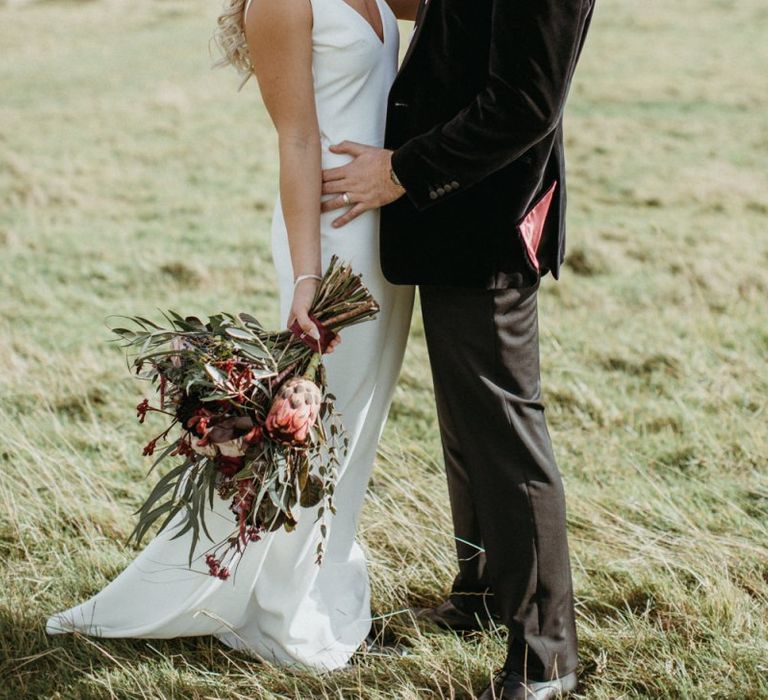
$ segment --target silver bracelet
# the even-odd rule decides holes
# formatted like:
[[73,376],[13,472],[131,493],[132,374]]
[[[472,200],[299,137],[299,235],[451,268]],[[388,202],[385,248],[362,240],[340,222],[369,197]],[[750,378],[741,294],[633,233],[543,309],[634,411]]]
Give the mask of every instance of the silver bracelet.
[[295,279],[294,284],[294,290],[298,284],[304,280],[309,279],[315,279],[322,282],[322,277],[318,275],[314,274],[303,274],[305,275],[300,275]]

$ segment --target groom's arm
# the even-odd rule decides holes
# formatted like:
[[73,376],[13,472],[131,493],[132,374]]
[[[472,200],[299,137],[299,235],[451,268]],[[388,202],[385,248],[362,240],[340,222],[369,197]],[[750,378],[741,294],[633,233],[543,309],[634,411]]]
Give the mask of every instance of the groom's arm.
[[[554,129],[561,117],[580,49],[593,0],[493,0],[489,79],[485,87],[468,106],[451,119],[408,141],[392,154],[392,167],[416,208],[423,210],[468,188],[515,160]],[[442,197],[435,197],[433,188],[440,183],[451,183]]]

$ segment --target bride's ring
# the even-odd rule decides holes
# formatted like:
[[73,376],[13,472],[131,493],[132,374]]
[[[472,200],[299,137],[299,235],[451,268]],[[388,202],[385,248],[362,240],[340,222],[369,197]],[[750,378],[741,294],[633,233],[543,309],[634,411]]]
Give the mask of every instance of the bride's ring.
[[349,194],[345,191],[342,195],[342,199],[344,203],[346,206],[350,206],[351,202]]

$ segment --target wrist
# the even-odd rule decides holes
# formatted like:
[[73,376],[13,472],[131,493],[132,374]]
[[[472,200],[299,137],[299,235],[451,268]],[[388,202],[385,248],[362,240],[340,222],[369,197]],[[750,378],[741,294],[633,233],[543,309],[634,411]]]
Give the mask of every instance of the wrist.
[[302,283],[311,282],[318,286],[322,280],[322,278],[320,275],[313,273],[307,273],[298,275],[294,279],[294,290]]
[[404,192],[405,189],[400,179],[395,171],[392,162],[393,151],[389,153],[389,175],[392,182],[398,189]]

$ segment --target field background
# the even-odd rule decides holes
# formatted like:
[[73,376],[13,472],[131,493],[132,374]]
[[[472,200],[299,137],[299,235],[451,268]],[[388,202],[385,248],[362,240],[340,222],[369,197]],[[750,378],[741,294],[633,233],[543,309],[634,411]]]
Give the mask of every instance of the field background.
[[[140,450],[149,430],[135,423],[131,409],[142,395],[104,325],[108,313],[156,314],[159,307],[205,314],[223,309],[252,311],[272,325],[279,322],[267,232],[276,182],[275,140],[254,82],[238,95],[233,71],[211,71],[207,44],[219,3],[200,0],[64,1],[0,4],[0,698],[369,698],[373,699],[472,698],[503,660],[503,631],[467,639],[409,628],[398,609],[442,600],[454,575],[451,530],[422,329],[418,316],[361,525],[374,585],[374,612],[415,648],[410,659],[374,661],[328,676],[272,670],[207,638],[161,641],[45,637],[46,615],[85,599],[110,581],[135,555],[121,543],[133,527],[132,513],[147,489]],[[559,283],[546,278],[540,296],[544,391],[551,431],[566,484],[582,662],[579,698],[768,698],[768,580],[767,375],[768,213],[768,99],[764,79],[768,56],[768,9],[762,0],[678,0],[674,3],[602,0],[569,101],[566,125],[570,182],[568,262]]]

